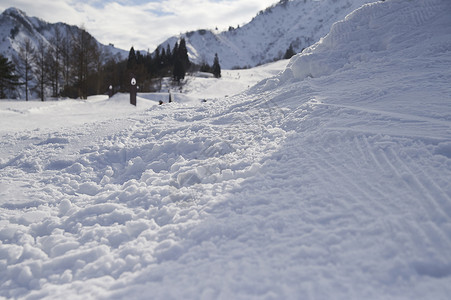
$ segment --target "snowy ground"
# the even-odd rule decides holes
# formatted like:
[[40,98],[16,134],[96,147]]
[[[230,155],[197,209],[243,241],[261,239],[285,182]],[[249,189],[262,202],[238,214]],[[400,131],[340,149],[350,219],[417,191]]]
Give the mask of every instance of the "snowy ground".
[[[190,78],[185,94],[176,94],[176,103],[157,105],[168,94],[140,95],[137,108],[128,106],[128,95],[118,95],[109,100],[100,96],[87,101],[33,102],[0,101],[0,295],[6,298],[141,299],[447,299],[451,293],[451,38],[451,1],[429,0],[413,3],[407,0],[395,0],[365,6],[334,26],[328,36],[302,56],[250,70],[223,71],[224,79]],[[266,77],[270,77],[246,91],[247,87]]]

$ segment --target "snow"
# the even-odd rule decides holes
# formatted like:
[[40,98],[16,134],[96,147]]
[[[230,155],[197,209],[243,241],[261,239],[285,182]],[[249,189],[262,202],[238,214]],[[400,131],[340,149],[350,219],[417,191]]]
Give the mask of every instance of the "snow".
[[191,61],[201,64],[205,62],[212,64],[217,52],[222,67],[226,69],[252,67],[282,58],[291,44],[297,53],[314,43],[329,32],[331,25],[335,22],[341,20],[348,14],[366,3],[376,2],[376,0],[348,0],[344,1],[330,0],[292,0],[288,1],[281,1],[261,12],[248,23],[236,29],[219,32],[215,30],[199,30],[178,35],[170,38],[160,45],[159,49],[166,49],[168,45],[172,48],[179,39],[185,37],[189,56]]
[[69,100],[49,102],[0,101],[0,296],[6,298],[141,299],[448,299],[451,292],[451,123],[450,97],[451,43],[451,1],[429,0],[413,3],[408,0],[387,0],[362,7],[334,26],[324,39],[290,60],[246,70],[223,70],[223,79],[191,77],[181,93],[174,93],[175,102],[158,105],[159,99],[167,102],[168,94],[138,94],[137,108],[128,104],[128,95],[120,94],[111,99],[99,95],[86,101]]

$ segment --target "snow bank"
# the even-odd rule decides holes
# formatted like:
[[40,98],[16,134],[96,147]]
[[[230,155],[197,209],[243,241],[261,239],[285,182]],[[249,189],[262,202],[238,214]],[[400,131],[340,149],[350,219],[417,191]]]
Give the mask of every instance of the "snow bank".
[[438,38],[449,28],[448,5],[439,0],[425,0],[418,3],[407,3],[403,1],[389,1],[367,4],[348,15],[345,19],[334,24],[328,34],[317,43],[308,48],[304,52],[293,57],[281,77],[282,81],[293,79],[300,80],[310,77],[314,78],[329,75],[341,69],[353,68],[356,64],[370,60],[378,60],[383,63],[387,63],[388,57],[396,53],[408,58],[424,55],[424,53],[418,53],[416,46],[419,43],[429,44],[431,48],[435,47],[449,49],[449,41]]

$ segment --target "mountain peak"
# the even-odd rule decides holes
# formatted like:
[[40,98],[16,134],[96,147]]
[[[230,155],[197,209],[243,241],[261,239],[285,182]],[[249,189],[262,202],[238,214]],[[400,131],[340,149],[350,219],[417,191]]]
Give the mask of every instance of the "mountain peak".
[[27,16],[25,12],[15,7],[11,7],[7,9],[2,13],[3,15],[16,16],[26,17]]

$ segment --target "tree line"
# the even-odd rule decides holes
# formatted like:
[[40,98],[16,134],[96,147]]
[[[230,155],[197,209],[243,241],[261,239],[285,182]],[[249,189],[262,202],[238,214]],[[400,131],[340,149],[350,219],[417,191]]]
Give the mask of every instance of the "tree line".
[[[204,71],[213,73],[216,78],[221,78],[219,60],[216,54],[212,67],[205,63],[201,65],[197,65],[189,61],[185,38],[182,38],[175,43],[172,49],[168,43],[166,47],[158,47],[153,54],[147,53],[143,55],[140,51],[135,51],[134,47],[131,47],[126,64],[126,73],[135,75],[137,79],[141,91],[157,91],[161,89],[161,80],[165,77],[172,77],[173,83],[179,85],[184,78],[187,72]],[[124,87],[120,82],[115,82],[115,86]],[[116,68],[121,66],[116,64]]]
[[102,52],[96,40],[85,30],[72,30],[64,35],[58,27],[55,27],[54,36],[49,40],[39,40],[36,45],[28,38],[24,39],[19,48],[18,54],[10,61],[2,55],[0,61],[0,95],[3,99],[8,91],[10,95],[19,89],[23,90],[27,102],[31,93],[35,92],[43,102],[49,93],[52,97],[66,97],[86,99],[88,95],[102,92],[102,77],[103,61],[107,54]]
[[36,93],[43,102],[48,94],[54,97],[64,97],[86,99],[89,95],[104,94],[111,85],[115,92],[129,92],[130,77],[135,77],[141,92],[152,92],[161,89],[162,77],[172,77],[174,84],[180,84],[185,77],[186,72],[201,70],[211,72],[218,78],[220,77],[220,68],[217,54],[211,67],[205,63],[201,66],[195,65],[189,61],[185,38],[176,42],[172,49],[169,44],[164,48],[157,48],[152,56],[148,51],[144,54],[131,47],[128,58],[123,60],[102,50],[96,40],[84,29],[70,30],[68,34],[63,34],[56,26],[53,38],[48,41],[42,40],[35,46],[30,39],[25,39],[19,48],[18,55],[13,57],[12,62],[0,55],[0,99],[15,91],[20,90],[28,102],[31,92]]

